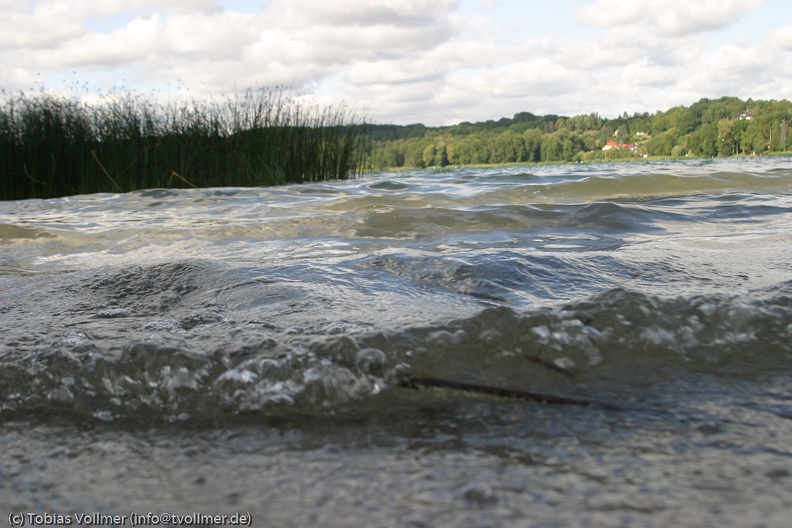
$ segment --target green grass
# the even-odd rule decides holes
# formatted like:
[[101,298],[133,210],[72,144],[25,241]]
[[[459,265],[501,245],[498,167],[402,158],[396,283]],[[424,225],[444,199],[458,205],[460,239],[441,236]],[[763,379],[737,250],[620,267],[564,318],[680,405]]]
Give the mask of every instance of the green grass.
[[0,103],[0,200],[46,198],[97,192],[125,192],[139,189],[170,187],[260,186],[350,178],[362,175],[368,138],[365,125],[358,113],[344,105],[323,107],[303,102],[281,89],[251,90],[214,102],[183,101],[160,104],[133,92],[112,93],[102,98],[100,103],[88,104],[75,97],[42,92],[13,95],[4,94]]

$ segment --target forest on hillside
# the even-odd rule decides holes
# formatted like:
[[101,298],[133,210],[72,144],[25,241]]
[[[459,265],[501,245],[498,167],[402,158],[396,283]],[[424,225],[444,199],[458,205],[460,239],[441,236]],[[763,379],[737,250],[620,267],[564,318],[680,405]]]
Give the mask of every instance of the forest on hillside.
[[373,170],[406,167],[441,167],[452,165],[497,164],[535,162],[566,162],[623,159],[642,157],[712,157],[786,152],[792,148],[787,128],[792,118],[792,103],[786,100],[768,101],[723,97],[715,100],[702,99],[689,107],[677,106],[664,112],[625,114],[615,119],[605,119],[595,113],[570,117],[551,115],[538,116],[528,112],[521,112],[510,118],[473,123],[465,122],[453,126],[429,127],[420,124],[408,125],[369,125],[371,137],[369,163]]

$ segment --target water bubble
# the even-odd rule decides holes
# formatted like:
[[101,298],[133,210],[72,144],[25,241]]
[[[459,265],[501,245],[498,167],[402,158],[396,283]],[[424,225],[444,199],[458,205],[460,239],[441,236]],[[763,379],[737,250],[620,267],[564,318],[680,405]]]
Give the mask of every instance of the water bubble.
[[479,506],[487,506],[496,504],[499,501],[493,489],[488,484],[477,482],[466,485],[462,490],[462,495],[465,500]]
[[554,360],[553,363],[560,368],[567,370],[575,367],[575,362],[571,359],[567,357],[561,357]]
[[427,336],[427,340],[435,346],[439,348],[446,348],[458,345],[465,339],[467,335],[465,331],[460,329],[452,333],[445,330],[440,330],[432,332]]
[[498,340],[502,339],[502,334],[497,330],[493,328],[489,328],[484,330],[479,334],[479,338],[484,344],[491,345],[495,344]]
[[361,373],[382,376],[386,365],[387,365],[387,357],[383,351],[375,348],[366,348],[361,350],[357,353],[355,363],[357,368]]
[[109,422],[113,421],[114,417],[111,411],[107,410],[98,410],[93,413],[94,418],[105,422]]
[[541,342],[545,343],[549,341],[551,333],[547,326],[542,325],[537,327],[531,328],[531,332],[537,335],[541,340]]
[[69,387],[57,387],[47,392],[47,396],[49,400],[58,402],[63,403],[67,403],[73,401],[73,393],[67,388]]

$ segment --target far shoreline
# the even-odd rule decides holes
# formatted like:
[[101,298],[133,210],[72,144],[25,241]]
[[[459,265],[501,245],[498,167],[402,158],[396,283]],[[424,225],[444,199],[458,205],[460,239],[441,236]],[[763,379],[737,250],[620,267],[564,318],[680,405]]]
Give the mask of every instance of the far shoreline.
[[563,161],[519,162],[484,164],[450,164],[445,166],[413,167],[404,166],[400,167],[390,167],[379,169],[372,169],[372,173],[403,172],[421,170],[434,170],[461,169],[471,168],[476,169],[506,167],[563,165],[577,165],[615,163],[635,163],[659,161],[698,160],[717,160],[763,158],[768,157],[792,157],[792,150],[782,152],[771,152],[753,155],[749,154],[736,154],[731,156],[715,157],[681,156],[649,156],[645,157],[639,156],[626,158],[581,160]]

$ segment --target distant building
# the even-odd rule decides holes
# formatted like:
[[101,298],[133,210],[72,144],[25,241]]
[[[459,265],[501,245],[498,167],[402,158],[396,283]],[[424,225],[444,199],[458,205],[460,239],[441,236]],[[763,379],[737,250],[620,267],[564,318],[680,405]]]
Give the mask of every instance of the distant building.
[[738,114],[735,118],[735,119],[740,120],[751,120],[755,117],[752,113],[747,111],[743,111]]
[[628,149],[634,151],[637,149],[637,145],[633,143],[625,143],[619,144],[613,141],[608,141],[602,148],[603,152],[612,149]]

